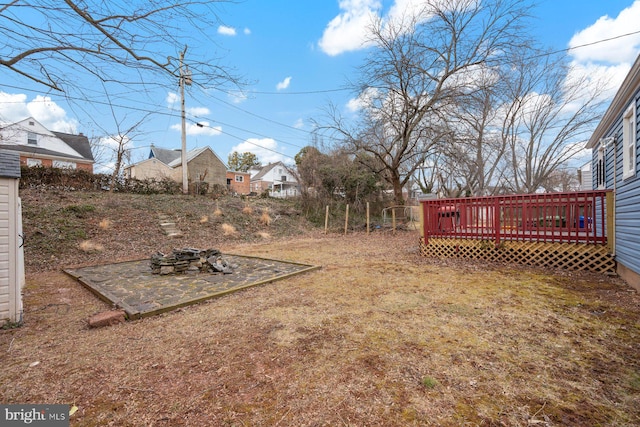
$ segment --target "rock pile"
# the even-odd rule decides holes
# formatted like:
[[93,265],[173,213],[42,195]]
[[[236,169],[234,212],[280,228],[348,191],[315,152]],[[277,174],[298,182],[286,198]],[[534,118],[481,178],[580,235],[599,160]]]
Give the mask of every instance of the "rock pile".
[[182,249],[174,249],[171,254],[167,255],[159,252],[151,256],[151,267],[152,273],[161,275],[187,273],[218,273],[229,274],[233,273],[234,266],[228,263],[222,256],[221,252],[216,249],[208,249],[204,250],[188,248]]

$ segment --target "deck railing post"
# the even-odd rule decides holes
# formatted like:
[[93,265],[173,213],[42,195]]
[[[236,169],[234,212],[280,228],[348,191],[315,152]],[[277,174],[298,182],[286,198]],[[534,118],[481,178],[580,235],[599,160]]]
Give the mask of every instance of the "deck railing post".
[[494,221],[495,245],[497,246],[499,245],[501,240],[500,219],[500,198],[496,198],[495,200],[494,207]]

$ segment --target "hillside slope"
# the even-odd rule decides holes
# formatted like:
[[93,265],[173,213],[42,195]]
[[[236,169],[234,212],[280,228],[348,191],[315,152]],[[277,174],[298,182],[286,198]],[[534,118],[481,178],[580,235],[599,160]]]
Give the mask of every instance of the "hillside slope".
[[[215,248],[227,242],[252,242],[306,233],[314,230],[314,226],[306,221],[291,201],[271,199],[259,199],[245,200],[235,197],[226,197],[215,200],[200,196],[164,195],[112,194],[106,192],[66,191],[34,189],[20,189],[23,209],[23,228],[25,236],[25,265],[27,273],[57,269],[73,266],[106,263],[114,261],[145,258],[158,251],[167,252],[174,248],[190,247],[203,248]],[[168,236],[160,224],[168,222],[175,224],[182,236],[176,237]]]

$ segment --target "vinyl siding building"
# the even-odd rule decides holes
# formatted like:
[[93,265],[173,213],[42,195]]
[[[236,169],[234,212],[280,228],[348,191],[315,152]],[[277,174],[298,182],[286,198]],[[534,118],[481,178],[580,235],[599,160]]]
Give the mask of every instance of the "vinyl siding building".
[[638,127],[640,104],[640,55],[635,62],[589,141],[586,147],[592,149],[592,183],[594,189],[610,189],[614,191],[614,205],[606,207],[612,211],[614,236],[607,236],[612,240],[618,274],[632,286],[640,291],[640,179],[638,175],[640,164],[638,153]]

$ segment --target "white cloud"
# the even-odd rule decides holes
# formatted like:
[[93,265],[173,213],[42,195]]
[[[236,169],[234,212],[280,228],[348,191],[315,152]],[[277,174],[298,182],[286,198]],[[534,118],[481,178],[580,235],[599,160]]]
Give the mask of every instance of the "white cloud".
[[192,115],[197,116],[201,116],[210,114],[210,110],[208,108],[204,107],[192,107],[187,109],[187,112]]
[[[384,16],[382,10],[382,2],[378,0],[341,0],[339,4],[341,13],[328,23],[318,44],[321,50],[332,57],[345,52],[358,50],[371,46],[369,27],[377,21],[381,21],[385,27],[391,26],[396,29],[404,27],[409,31],[411,25],[417,22],[423,22],[432,16],[433,9],[428,7],[429,3],[422,0],[395,0]],[[444,0],[440,3],[434,3],[438,8],[457,7],[456,2],[452,0]]]
[[364,47],[367,39],[367,27],[374,22],[377,17],[382,6],[380,1],[376,0],[343,0],[338,4],[342,12],[328,23],[318,44],[321,50],[330,56],[334,56],[345,52],[358,50]]
[[[633,4],[621,11],[616,17],[602,16],[591,25],[575,33],[567,45],[572,49],[568,53],[572,59],[570,73],[567,79],[567,84],[584,81],[591,87],[598,91],[602,100],[611,99],[618,90],[640,51],[640,34],[616,38],[623,35],[637,31],[638,16],[640,16],[640,0],[636,0]],[[607,41],[601,40],[612,39]]]
[[638,31],[638,18],[640,14],[640,0],[636,0],[633,4],[620,12],[617,17],[613,18],[606,15],[601,17],[592,25],[576,33],[568,43],[571,48],[592,43],[591,45],[574,49],[570,51],[571,56],[578,62],[603,62],[616,64],[625,62],[632,64],[636,58],[640,47],[640,33],[600,43],[595,43],[602,40],[611,38]]
[[217,32],[222,35],[229,36],[235,36],[236,34],[236,29],[232,27],[221,25],[218,28]]
[[356,98],[352,98],[347,102],[346,107],[348,111],[354,113],[359,111],[359,110],[371,105],[373,100],[374,99],[379,96],[379,90],[375,88],[368,88],[363,92]]
[[304,128],[304,122],[302,118],[299,118],[293,125],[294,128],[300,129]]
[[178,94],[171,92],[170,92],[167,94],[166,101],[170,108],[171,107],[172,107],[180,102],[180,98]]
[[565,84],[569,87],[577,83],[598,89],[599,99],[602,100],[612,99],[616,92],[620,87],[623,81],[630,69],[631,64],[627,63],[621,63],[612,65],[608,65],[589,63],[581,63],[573,61]]
[[289,76],[282,81],[277,84],[276,87],[277,90],[283,90],[288,88],[290,84],[292,78],[293,77]]
[[[212,127],[208,121],[202,121],[197,123],[186,123],[186,135],[194,135],[215,136],[220,135],[222,131],[222,126],[216,126]],[[170,126],[172,130],[181,131],[181,124],[175,124]]]
[[232,91],[227,94],[228,96],[234,104],[239,104],[245,101],[248,97],[249,96],[245,93],[240,91]]
[[77,133],[78,125],[78,121],[67,116],[66,111],[48,96],[37,95],[34,99],[28,101],[27,95],[23,94],[11,94],[0,91],[0,122],[13,123],[30,117],[34,118],[49,130],[70,133]]
[[[100,145],[108,147],[113,150],[117,149],[119,145],[120,138],[116,136],[111,136],[107,137],[100,138]],[[130,149],[134,148],[132,142],[132,141],[129,137],[125,136],[122,139],[123,145],[126,149]]]
[[230,152],[236,151],[239,153],[250,152],[256,155],[261,163],[265,165],[269,163],[273,163],[279,161],[285,161],[284,156],[273,151],[279,151],[278,143],[273,138],[264,138],[260,139],[256,138],[250,138],[245,141],[231,148]]
[[243,32],[244,32],[245,35],[249,35],[251,34],[251,30],[248,28],[244,28]]

